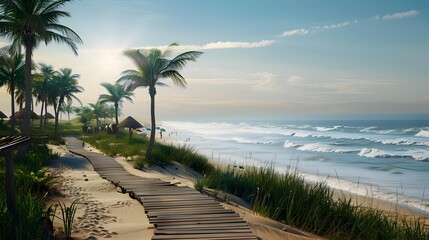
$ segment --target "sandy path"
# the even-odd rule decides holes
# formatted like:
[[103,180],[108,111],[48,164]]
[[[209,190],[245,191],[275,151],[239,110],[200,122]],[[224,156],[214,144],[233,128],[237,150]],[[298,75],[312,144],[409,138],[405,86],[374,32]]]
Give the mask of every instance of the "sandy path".
[[[54,161],[48,168],[58,176],[58,182],[57,186],[60,196],[52,196],[50,204],[54,204],[58,201],[63,202],[68,206],[75,200],[79,203],[75,218],[72,236],[76,238],[83,239],[151,239],[153,232],[153,225],[150,224],[142,206],[139,202],[131,198],[126,194],[119,193],[114,185],[100,177],[93,169],[86,159],[68,153],[64,146],[50,146],[55,152],[59,153],[61,157]],[[56,229],[62,228],[62,222],[59,218],[54,221]],[[56,215],[61,216],[60,210],[58,210]]]

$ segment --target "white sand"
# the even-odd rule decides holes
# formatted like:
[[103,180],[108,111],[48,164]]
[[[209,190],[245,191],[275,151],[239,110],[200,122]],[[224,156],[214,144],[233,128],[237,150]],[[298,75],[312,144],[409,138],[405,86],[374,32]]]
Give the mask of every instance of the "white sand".
[[[126,194],[119,193],[113,184],[103,179],[94,171],[88,161],[82,157],[78,157],[68,153],[64,146],[51,146],[55,151],[61,154],[60,158],[54,161],[48,168],[56,174],[59,179],[57,187],[62,196],[55,196],[51,198],[51,204],[56,204],[57,201],[64,202],[68,207],[75,199],[79,203],[74,222],[72,236],[78,239],[151,239],[154,228],[149,222],[143,207],[138,201],[131,198]],[[54,219],[54,225],[59,233],[62,227],[62,223],[61,219]],[[60,217],[61,213],[58,208],[56,215]]]

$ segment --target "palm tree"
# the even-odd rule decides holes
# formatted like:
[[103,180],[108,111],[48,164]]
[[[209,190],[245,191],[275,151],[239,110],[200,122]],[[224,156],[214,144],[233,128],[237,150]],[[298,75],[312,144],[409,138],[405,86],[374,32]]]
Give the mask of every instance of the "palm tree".
[[40,42],[44,41],[46,45],[52,41],[62,43],[66,43],[77,56],[77,48],[76,43],[82,43],[81,38],[71,29],[63,25],[59,24],[59,17],[70,17],[70,13],[58,10],[71,0],[5,0],[0,2],[0,35],[1,35],[12,41],[12,46],[20,52],[20,46],[23,45],[25,49],[25,105],[26,111],[24,116],[23,129],[23,134],[29,137],[30,131],[30,116],[32,97],[32,87],[31,64],[33,52]]
[[[113,84],[107,83],[101,83],[102,86],[105,87],[109,94],[101,94],[99,97],[99,102],[102,103],[112,102],[114,104],[116,125],[118,125],[118,121],[119,109],[121,107],[124,100],[128,100],[132,102],[131,96],[132,97],[135,95],[127,89],[126,90],[125,86],[118,83]],[[118,130],[115,135],[118,136]]]
[[92,109],[93,115],[93,116],[96,120],[96,127],[98,130],[99,124],[100,117],[101,118],[103,118],[107,116],[107,108],[105,104],[100,102],[101,101],[97,101],[94,105],[94,103],[89,104]]
[[183,76],[178,71],[184,68],[189,61],[195,61],[203,53],[198,51],[190,51],[182,53],[170,60],[167,58],[171,53],[173,47],[178,46],[177,42],[168,46],[164,51],[155,48],[151,49],[129,50],[124,50],[124,55],[131,59],[137,69],[135,71],[134,69],[123,71],[117,82],[125,82],[127,85],[127,89],[132,91],[140,87],[149,88],[149,93],[151,101],[151,132],[149,145],[146,154],[146,158],[151,159],[155,136],[155,104],[156,86],[166,86],[166,84],[159,81],[164,78],[170,78],[176,86],[186,87],[186,81]]
[[49,97],[54,104],[55,120],[55,135],[58,131],[58,117],[62,106],[65,100],[70,102],[74,99],[81,103],[81,102],[75,95],[75,93],[81,93],[84,89],[78,85],[78,80],[80,76],[79,74],[72,74],[72,70],[68,68],[62,68],[58,73],[54,75],[52,88],[49,92],[50,96]]
[[13,54],[9,54],[5,47],[0,49],[2,56],[0,62],[0,86],[4,85],[8,85],[8,90],[11,95],[11,109],[12,115],[10,122],[11,127],[10,130],[10,136],[14,135],[15,129],[15,92],[16,88],[24,78],[24,66],[23,55],[15,53]]
[[45,111],[45,118],[40,117],[40,127],[42,127],[43,120],[46,127],[47,118],[47,114],[48,98],[47,93],[49,85],[53,83],[51,81],[55,72],[52,66],[41,63],[40,63],[38,67],[40,72],[39,72],[32,77],[38,81],[35,81],[34,92],[36,96],[36,101],[41,103],[42,104],[41,109],[40,116],[43,116],[43,111]]
[[87,106],[83,106],[79,108],[74,108],[74,111],[78,117],[79,121],[84,124],[85,127],[89,122],[91,122],[93,118],[93,112],[91,108]]
[[67,104],[63,104],[60,110],[61,112],[66,113],[67,113],[68,119],[69,123],[70,121],[70,113],[73,112],[74,107],[72,106],[72,102],[70,101],[68,101]]

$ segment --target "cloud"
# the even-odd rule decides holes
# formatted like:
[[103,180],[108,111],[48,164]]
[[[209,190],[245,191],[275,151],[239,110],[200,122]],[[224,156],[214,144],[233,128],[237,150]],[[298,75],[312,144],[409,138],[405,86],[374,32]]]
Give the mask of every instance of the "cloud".
[[[180,45],[173,48],[174,51],[187,51],[203,50],[226,49],[231,49],[244,48],[248,49],[253,48],[258,48],[265,47],[271,45],[276,42],[273,40],[263,40],[254,42],[238,41],[223,41],[211,42],[206,44],[200,45]],[[157,48],[162,50],[166,49],[169,45],[161,45],[157,46],[134,47],[126,48],[122,48],[100,49],[81,49],[79,52],[83,54],[89,54],[87,55],[98,54],[103,54],[114,55],[120,54],[126,49],[148,49]]]
[[304,79],[303,77],[295,75],[291,76],[290,76],[287,81],[290,84],[297,84],[301,83]]
[[412,17],[416,16],[420,14],[417,10],[408,10],[410,11],[399,12],[391,14],[387,14],[382,17],[378,16],[378,15],[368,19],[360,20],[355,19],[355,20],[350,21],[346,21],[333,24],[318,26],[314,26],[308,29],[300,28],[287,31],[282,32],[279,37],[288,37],[300,35],[304,35],[322,31],[340,28],[344,27],[361,22],[364,22],[369,20],[373,20],[377,21],[381,19],[382,20],[391,20]]
[[309,31],[305,29],[301,28],[302,29],[296,29],[288,31],[283,32],[281,35],[281,37],[288,37],[298,35],[304,35],[309,33]]
[[416,10],[409,10],[411,11],[399,12],[392,14],[387,14],[385,15],[380,19],[385,20],[389,20],[400,19],[404,18],[413,17],[419,15],[419,12]]
[[[262,40],[260,41],[255,42],[239,41],[222,41],[212,42],[202,45],[181,45],[174,47],[174,50],[180,51],[201,50],[225,49],[230,49],[245,48],[247,49],[252,48],[256,48],[265,47],[271,45],[276,42],[273,40]],[[143,49],[148,49],[155,48],[164,49],[168,46],[166,45],[162,45],[164,46],[156,46],[140,47]]]
[[314,31],[322,31],[332,29],[344,27],[349,25],[352,24],[358,23],[358,20],[354,20],[352,21],[348,21],[335,24],[320,26],[312,27],[316,30]]
[[360,79],[335,79],[331,81],[327,82],[303,82],[304,78],[299,76],[292,76],[288,78],[288,83],[294,86],[304,88],[308,90],[312,90],[321,93],[331,94],[350,95],[366,95],[371,93],[382,87],[393,84],[389,81],[377,80],[379,81]]
[[258,72],[253,75],[257,78],[256,79],[255,83],[252,87],[252,89],[257,91],[274,92],[279,90],[278,87],[279,83],[277,80],[277,75],[266,71],[262,71],[264,72]]

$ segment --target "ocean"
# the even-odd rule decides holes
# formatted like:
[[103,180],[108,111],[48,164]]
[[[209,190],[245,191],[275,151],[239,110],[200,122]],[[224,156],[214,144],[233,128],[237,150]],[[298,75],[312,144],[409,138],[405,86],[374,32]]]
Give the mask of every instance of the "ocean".
[[328,186],[347,192],[388,201],[429,213],[429,121],[416,120],[412,121],[398,120],[376,121],[364,121],[351,120],[347,121],[289,121],[197,122],[163,121],[162,126],[167,129],[167,133],[180,144],[184,144],[192,146],[200,152],[215,161],[240,166],[274,167],[280,174],[289,171],[298,171],[308,181],[324,181]]

